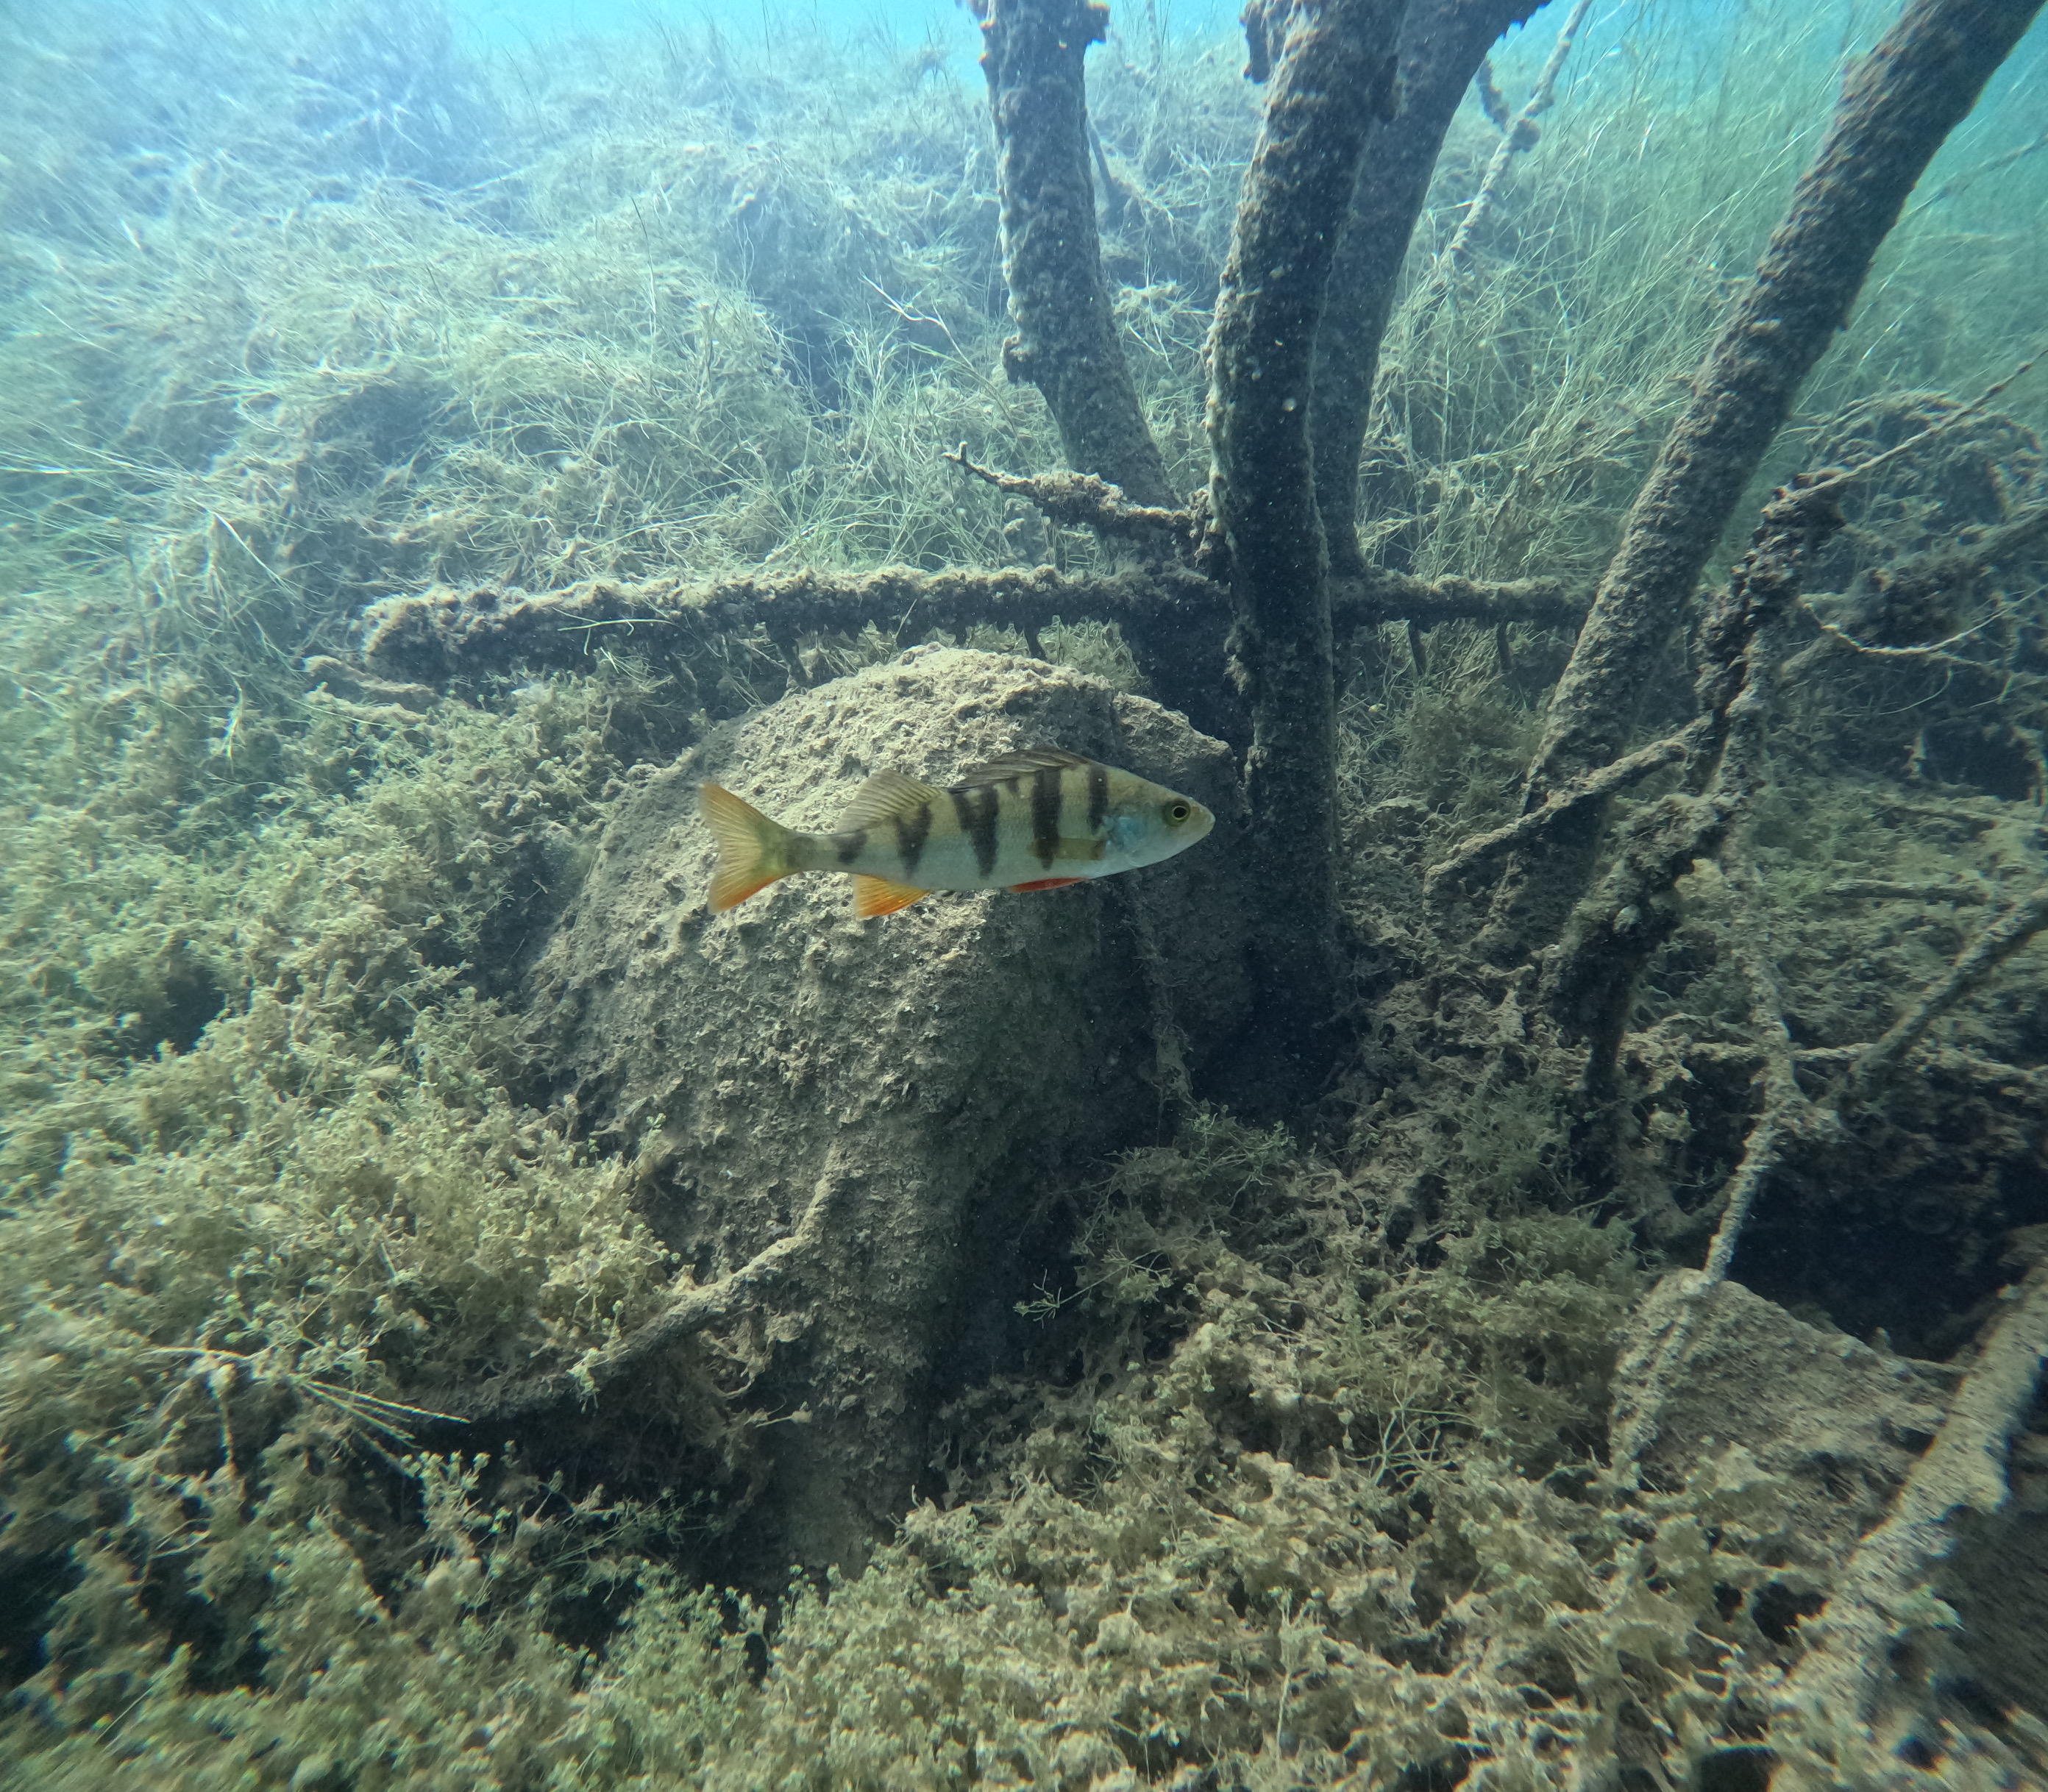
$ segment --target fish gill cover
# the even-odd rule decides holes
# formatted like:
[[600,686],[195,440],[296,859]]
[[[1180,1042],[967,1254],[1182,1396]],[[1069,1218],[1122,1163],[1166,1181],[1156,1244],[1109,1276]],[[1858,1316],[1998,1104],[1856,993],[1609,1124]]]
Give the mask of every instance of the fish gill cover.
[[[954,45],[710,17],[485,52],[433,7],[344,3],[17,11],[1,29],[0,923],[0,1768],[10,1786],[1107,1787],[2023,1785],[2048,1779],[2048,1329],[2043,725],[2048,725],[2048,370],[2035,369],[2048,274],[2047,49],[2023,0],[1783,9],[1257,0],[1241,37],[1190,38],[1143,0],[985,0],[981,72]],[[1055,896],[948,893],[869,921],[811,878],[715,914],[696,790],[713,779],[792,828],[828,830],[878,771],[944,787],[979,762],[1038,747],[1127,768],[1215,813],[1200,850]]]

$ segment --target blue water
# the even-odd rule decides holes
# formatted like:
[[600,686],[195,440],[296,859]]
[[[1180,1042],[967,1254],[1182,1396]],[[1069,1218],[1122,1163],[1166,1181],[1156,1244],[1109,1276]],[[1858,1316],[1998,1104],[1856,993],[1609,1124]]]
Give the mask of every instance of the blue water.
[[[794,30],[815,27],[841,39],[882,37],[912,44],[935,41],[970,57],[976,51],[976,27],[970,13],[956,0],[720,0],[718,4],[657,7],[620,0],[464,0],[452,9],[475,44],[494,48],[578,34],[611,34],[630,30],[657,17],[685,24],[714,21],[740,42],[772,44]],[[1156,10],[1166,29],[1177,33],[1212,36],[1232,29],[1240,8],[1236,0],[1158,0]],[[1141,6],[1119,6],[1112,9],[1115,19],[1135,23],[1146,11]]]

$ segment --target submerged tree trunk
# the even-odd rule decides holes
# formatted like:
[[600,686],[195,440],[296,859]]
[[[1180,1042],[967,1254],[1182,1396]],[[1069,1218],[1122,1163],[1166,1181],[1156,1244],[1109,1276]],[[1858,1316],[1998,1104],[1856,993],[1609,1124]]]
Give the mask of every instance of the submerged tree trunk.
[[[1849,74],[1832,126],[1815,161],[1802,177],[1758,271],[1695,378],[1693,397],[1640,492],[1553,702],[1525,789],[1525,813],[1622,751],[1661,651],[1685,613],[1698,577],[1806,377],[1843,325],[1878,250],[1926,165],[2038,13],[2042,0],[1911,0],[1900,21]],[[1499,885],[1484,945],[1502,963],[1521,958],[1556,937],[1588,882],[1607,806],[1592,802],[1553,832],[1542,847],[1515,852]]]
[[1260,937],[1269,1057],[1304,1061],[1333,1013],[1338,968],[1333,658],[1325,531],[1317,506],[1310,442],[1310,394],[1337,227],[1352,195],[1371,124],[1391,107],[1395,41],[1406,0],[1334,0],[1319,10],[1272,20],[1248,11],[1255,70],[1272,52],[1271,30],[1288,27],[1244,189],[1211,337],[1212,383],[1206,417],[1214,456],[1210,491],[1215,528],[1228,547],[1235,663],[1248,696],[1253,735],[1246,770],[1268,913]]

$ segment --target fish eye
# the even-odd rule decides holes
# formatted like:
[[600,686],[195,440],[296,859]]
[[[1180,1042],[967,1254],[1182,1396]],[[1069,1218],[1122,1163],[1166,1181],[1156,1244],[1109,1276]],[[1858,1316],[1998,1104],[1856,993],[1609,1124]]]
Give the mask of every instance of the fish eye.
[[1177,800],[1166,805],[1164,812],[1168,823],[1176,825],[1185,823],[1193,813],[1191,805],[1185,801]]

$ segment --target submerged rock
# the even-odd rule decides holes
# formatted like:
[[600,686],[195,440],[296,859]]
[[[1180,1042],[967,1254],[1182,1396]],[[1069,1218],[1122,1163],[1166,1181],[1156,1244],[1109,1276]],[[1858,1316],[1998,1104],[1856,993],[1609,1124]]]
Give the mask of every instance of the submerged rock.
[[[1171,712],[1070,669],[1007,656],[928,646],[771,705],[655,776],[623,809],[540,966],[538,1006],[556,1039],[563,1092],[595,1131],[630,1147],[654,1137],[647,1216],[704,1282],[731,1272],[797,1227],[815,1197],[823,1200],[821,1242],[763,1318],[749,1405],[787,1419],[762,1433],[770,1461],[762,1550],[812,1565],[855,1561],[902,1511],[927,1466],[932,1404],[995,1362],[1017,1301],[1034,1291],[1020,1251],[1052,1194],[1108,1151],[1155,1137],[1181,1050],[1196,1067],[1239,1030],[1247,1013],[1241,809],[1230,751]],[[720,917],[704,901],[714,851],[697,815],[696,784],[712,778],[789,826],[828,829],[867,776],[886,767],[943,785],[1004,751],[1051,744],[1127,767],[1206,803],[1220,818],[1212,837],[1166,865],[1052,893],[935,894],[897,915],[855,920],[848,879],[821,873],[789,878]]]

